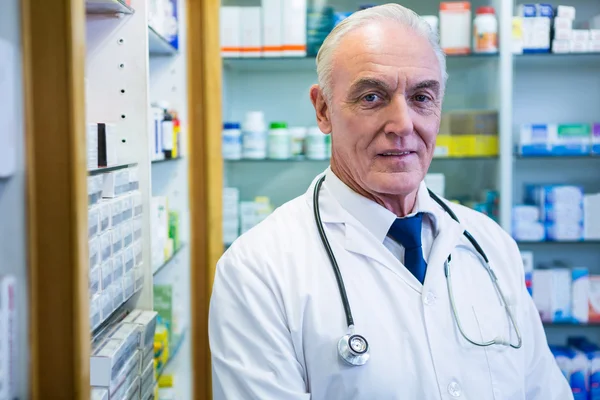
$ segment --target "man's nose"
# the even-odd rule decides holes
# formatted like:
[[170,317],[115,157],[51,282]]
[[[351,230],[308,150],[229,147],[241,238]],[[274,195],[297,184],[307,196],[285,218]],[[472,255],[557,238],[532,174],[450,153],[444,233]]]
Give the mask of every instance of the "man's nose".
[[400,95],[394,97],[386,110],[386,118],[387,122],[384,128],[387,135],[388,134],[392,134],[400,136],[404,136],[413,133],[414,127],[409,105],[404,95]]

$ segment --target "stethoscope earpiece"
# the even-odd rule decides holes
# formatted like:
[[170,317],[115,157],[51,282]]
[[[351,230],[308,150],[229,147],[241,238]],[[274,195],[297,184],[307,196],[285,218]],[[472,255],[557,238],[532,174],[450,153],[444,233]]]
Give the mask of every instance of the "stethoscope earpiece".
[[369,345],[367,340],[363,336],[356,334],[348,334],[343,336],[338,343],[338,352],[341,358],[347,363],[353,366],[360,366],[365,364],[368,360],[370,356],[369,351]]

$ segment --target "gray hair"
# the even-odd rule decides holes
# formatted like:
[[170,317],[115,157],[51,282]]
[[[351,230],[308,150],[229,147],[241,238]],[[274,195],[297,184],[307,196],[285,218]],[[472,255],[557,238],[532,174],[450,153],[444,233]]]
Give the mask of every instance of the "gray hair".
[[413,11],[398,4],[384,4],[386,5],[377,6],[356,12],[338,24],[327,37],[320,48],[316,58],[316,62],[318,79],[319,84],[327,101],[331,101],[331,81],[333,56],[342,38],[348,33],[355,29],[374,21],[389,20],[395,21],[404,26],[412,29],[417,33],[427,38],[435,53],[439,63],[442,74],[442,88],[444,90],[447,78],[446,63],[446,58],[444,53],[440,46],[438,34],[431,28],[428,22]]

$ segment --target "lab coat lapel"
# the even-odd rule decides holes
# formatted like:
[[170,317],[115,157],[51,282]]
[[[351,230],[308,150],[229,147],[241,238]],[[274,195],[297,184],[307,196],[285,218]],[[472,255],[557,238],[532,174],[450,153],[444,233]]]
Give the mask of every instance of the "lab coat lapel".
[[[353,217],[347,213],[332,195],[323,186],[319,196],[319,200],[321,219],[325,226],[329,224],[344,224],[345,237],[342,239],[344,247],[348,252],[370,258],[396,274],[406,282],[411,287],[419,293],[421,288],[418,282],[393,255],[393,254]],[[312,211],[313,203],[313,192],[314,186],[319,177],[317,177],[313,182],[306,194],[306,200]]]
[[436,215],[439,225],[438,233],[433,242],[431,250],[428,259],[427,266],[428,264],[424,287],[427,289],[439,282],[445,282],[443,266],[448,257],[453,251],[461,239],[464,229],[462,225],[454,220],[446,213],[441,210]]

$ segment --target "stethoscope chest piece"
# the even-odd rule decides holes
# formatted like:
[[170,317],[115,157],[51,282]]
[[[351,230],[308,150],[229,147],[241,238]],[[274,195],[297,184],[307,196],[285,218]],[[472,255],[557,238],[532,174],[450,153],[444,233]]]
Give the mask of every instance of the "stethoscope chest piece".
[[363,336],[356,334],[348,334],[343,336],[338,343],[338,352],[341,358],[347,363],[354,366],[360,366],[365,364],[368,360],[370,356],[369,351],[369,345],[367,341]]

